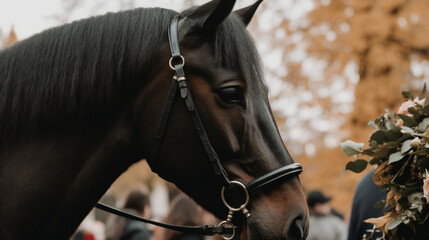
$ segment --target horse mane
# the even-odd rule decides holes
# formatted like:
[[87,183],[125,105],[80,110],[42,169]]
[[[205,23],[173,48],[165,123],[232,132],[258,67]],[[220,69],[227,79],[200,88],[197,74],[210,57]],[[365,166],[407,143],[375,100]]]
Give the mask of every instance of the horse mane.
[[[113,118],[124,102],[139,89],[145,76],[152,68],[162,41],[166,41],[167,32],[172,18],[178,13],[171,10],[156,8],[139,9],[107,14],[77,21],[41,32],[6,49],[0,51],[0,140],[7,141],[32,131],[58,131],[71,125],[82,126],[89,120],[97,121],[103,118],[102,122],[107,122],[106,118]],[[219,66],[234,70],[239,70],[244,80],[253,85],[252,91],[267,91],[263,81],[260,60],[253,42],[240,18],[236,14],[232,14],[217,28],[213,43],[215,59]],[[188,14],[191,9],[182,13],[182,16]]]
[[[136,86],[141,86],[142,76],[151,69],[154,56],[165,37],[171,20],[176,13],[171,10],[156,8],[140,9],[107,14],[73,22],[65,25],[49,29],[20,42],[9,48],[0,51],[0,138],[10,137],[23,132],[38,130],[49,127],[63,128],[66,123],[80,124],[87,116],[99,116],[103,113],[113,112],[120,107],[117,103],[127,98]],[[135,69],[129,69],[129,65],[139,66]]]

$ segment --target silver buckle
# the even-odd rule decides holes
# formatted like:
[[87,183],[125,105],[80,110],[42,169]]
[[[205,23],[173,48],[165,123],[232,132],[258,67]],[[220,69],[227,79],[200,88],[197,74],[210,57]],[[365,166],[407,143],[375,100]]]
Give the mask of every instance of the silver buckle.
[[[169,61],[169,65],[172,70],[175,70],[174,66],[172,65],[173,57],[171,57]],[[185,60],[183,56],[182,55],[178,56],[180,57],[182,61],[181,66],[182,64],[182,68],[185,64]]]
[[232,226],[233,230],[233,232],[231,236],[227,236],[221,235],[224,240],[230,240],[234,238],[235,234],[235,227],[232,223],[233,216],[234,212],[238,212],[240,211],[247,217],[245,218],[249,218],[251,215],[247,208],[246,208],[249,202],[250,197],[246,186],[242,183],[238,181],[230,181],[231,186],[232,185],[237,185],[242,188],[245,194],[246,199],[244,203],[237,208],[230,206],[227,202],[225,198],[225,187],[222,188],[221,192],[221,196],[223,204],[227,207],[229,211],[226,220],[221,222],[218,226],[227,225],[228,225]]

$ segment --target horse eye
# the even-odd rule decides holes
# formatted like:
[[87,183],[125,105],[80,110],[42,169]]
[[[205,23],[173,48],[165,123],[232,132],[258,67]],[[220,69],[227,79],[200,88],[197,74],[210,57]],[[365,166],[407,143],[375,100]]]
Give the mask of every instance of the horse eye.
[[236,104],[243,105],[244,103],[244,97],[242,89],[237,87],[228,87],[226,88],[221,89],[218,91],[218,95],[221,100],[226,103],[232,104]]

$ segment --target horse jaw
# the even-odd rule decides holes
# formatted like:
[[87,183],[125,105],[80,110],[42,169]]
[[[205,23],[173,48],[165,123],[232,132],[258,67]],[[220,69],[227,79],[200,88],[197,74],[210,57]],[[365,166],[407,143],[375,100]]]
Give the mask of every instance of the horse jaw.
[[267,239],[278,240],[282,239],[295,240],[305,239],[308,233],[309,217],[307,206],[305,201],[301,200],[305,198],[303,190],[300,188],[300,184],[298,178],[294,177],[287,182],[281,185],[277,185],[266,189],[252,197],[249,209],[252,215],[251,217],[247,219],[247,233],[248,239]]

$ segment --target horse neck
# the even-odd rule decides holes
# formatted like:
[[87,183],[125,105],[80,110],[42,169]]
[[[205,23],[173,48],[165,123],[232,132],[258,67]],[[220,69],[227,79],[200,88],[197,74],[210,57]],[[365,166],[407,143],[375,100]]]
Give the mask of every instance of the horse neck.
[[136,96],[145,82],[149,78],[148,74],[156,64],[161,40],[167,41],[167,32],[157,21],[162,22],[169,18],[162,12],[142,9],[118,14],[113,14],[84,20],[46,31],[21,42],[10,48],[0,52],[0,130],[0,136],[4,139],[13,138],[22,131],[25,135],[34,129],[47,128],[62,122],[86,124],[87,119],[97,117],[105,119],[114,115]]
[[[144,79],[151,78],[148,70],[150,65],[143,65],[153,56],[141,56],[148,52],[135,39],[124,46],[121,56],[109,56],[118,59],[116,64],[123,64],[120,69],[125,74],[118,77],[123,81],[129,81],[120,87],[121,94],[107,106],[101,105],[111,111],[101,111],[99,116],[88,111],[82,111],[77,118],[79,123],[64,126],[59,123],[65,118],[58,115],[40,129],[26,132],[20,132],[20,137],[5,145],[0,146],[0,160],[1,164],[0,187],[0,237],[7,236],[16,239],[31,238],[34,234],[42,236],[53,235],[61,239],[70,236],[95,203],[111,185],[115,179],[133,163],[141,158],[136,131],[130,127],[134,126],[132,112],[139,90],[143,88],[145,84]],[[96,111],[100,101],[89,107]],[[109,62],[114,66],[116,62]],[[50,124],[56,126],[51,129]]]
[[[31,236],[25,235],[40,233],[41,237],[51,232],[55,236],[67,238],[74,230],[96,202],[108,188],[113,181],[135,161],[139,160],[139,153],[135,141],[127,128],[122,123],[116,123],[106,135],[92,137],[83,134],[66,136],[60,135],[48,138],[37,136],[32,137],[1,152],[2,174],[0,178],[2,184],[0,194],[1,203],[0,226],[10,232],[13,239],[23,239]],[[21,231],[25,228],[29,231]]]

